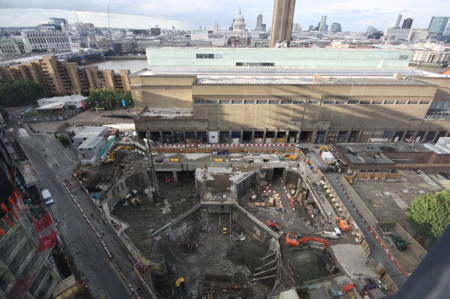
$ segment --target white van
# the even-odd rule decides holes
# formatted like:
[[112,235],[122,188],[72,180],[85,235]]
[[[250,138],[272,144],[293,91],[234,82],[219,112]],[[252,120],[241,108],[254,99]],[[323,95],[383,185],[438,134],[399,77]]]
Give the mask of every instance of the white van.
[[43,189],[41,193],[42,193],[42,198],[44,202],[46,205],[50,205],[54,203],[54,201],[50,192],[48,189]]

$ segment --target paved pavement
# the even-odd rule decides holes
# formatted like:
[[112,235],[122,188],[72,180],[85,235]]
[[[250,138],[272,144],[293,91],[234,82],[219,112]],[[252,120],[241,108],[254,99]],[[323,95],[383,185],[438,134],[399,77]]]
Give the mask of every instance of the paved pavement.
[[396,268],[389,259],[383,248],[379,246],[375,239],[369,231],[368,228],[359,214],[354,210],[352,205],[345,195],[343,190],[339,184],[340,174],[332,173],[325,173],[325,174],[339,196],[364,235],[366,240],[368,243],[371,250],[371,257],[378,262],[383,265],[384,269],[387,271],[398,287],[401,287],[406,280],[408,278]]
[[[104,298],[155,298],[141,282],[133,268],[128,253],[118,241],[117,236],[109,224],[105,222],[95,206],[78,184],[71,176],[72,170],[76,160],[74,153],[63,147],[52,134],[34,134],[29,130],[15,128],[17,139],[31,162],[41,183],[41,187],[49,189],[56,202],[50,209],[56,221],[60,236],[70,253],[65,254],[72,256],[77,269],[83,279],[87,279],[90,291],[94,297],[106,296]],[[72,180],[72,189],[69,193],[63,182],[65,178]],[[112,257],[108,256],[105,245]],[[81,208],[74,202],[73,198],[78,202]]]

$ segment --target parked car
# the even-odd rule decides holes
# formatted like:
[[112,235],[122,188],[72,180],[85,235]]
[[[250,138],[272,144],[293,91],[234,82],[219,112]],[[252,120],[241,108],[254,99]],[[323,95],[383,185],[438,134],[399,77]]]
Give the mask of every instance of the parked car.
[[54,199],[53,199],[51,194],[49,190],[48,189],[44,189],[44,191],[43,189],[41,193],[42,195],[42,199],[46,205],[50,205],[54,203]]

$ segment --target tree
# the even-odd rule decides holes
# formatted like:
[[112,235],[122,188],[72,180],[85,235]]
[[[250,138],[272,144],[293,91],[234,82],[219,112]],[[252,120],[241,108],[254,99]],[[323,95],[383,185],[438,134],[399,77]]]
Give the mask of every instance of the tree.
[[57,137],[63,146],[68,146],[70,143],[69,139],[67,137],[63,135],[60,135]]
[[44,92],[41,86],[35,82],[30,80],[0,80],[0,105],[6,107],[15,107],[19,106],[32,105],[36,104],[36,100],[44,96]]
[[410,205],[407,210],[408,218],[413,227],[420,233],[432,240],[437,239],[445,230],[450,223],[450,189],[432,194],[428,194],[417,197]]
[[127,92],[120,90],[115,91],[107,89],[97,89],[95,90],[91,90],[87,100],[88,107],[93,108],[103,108],[108,110],[113,109],[121,105],[121,99],[125,99],[128,105],[132,104],[131,92]]

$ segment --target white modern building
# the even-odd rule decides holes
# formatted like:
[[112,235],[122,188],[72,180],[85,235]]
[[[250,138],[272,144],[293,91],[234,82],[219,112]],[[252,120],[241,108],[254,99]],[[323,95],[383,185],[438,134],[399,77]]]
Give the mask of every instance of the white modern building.
[[27,31],[22,31],[21,35],[23,39],[24,44],[25,52],[30,53],[34,50],[44,50],[51,53],[65,52],[72,51],[72,45],[71,36],[67,32],[56,30],[43,31],[35,30],[31,30]]
[[15,55],[21,54],[21,50],[20,49],[17,41],[11,38],[6,37],[2,37],[1,39],[0,37],[0,57],[14,56]]
[[411,62],[412,65],[433,65],[446,66],[449,64],[450,58],[450,50],[438,51],[431,50],[427,49],[422,49],[420,50],[415,50],[412,57]]
[[410,29],[409,35],[408,37],[408,41],[418,42],[420,41],[422,42],[427,40],[429,36],[429,33],[427,29],[419,29],[415,28],[417,29]]
[[106,145],[106,139],[101,137],[91,137],[87,139],[77,147],[78,154],[81,164],[84,165],[90,164],[92,165],[96,164],[99,159],[100,153]]
[[99,137],[104,139],[108,136],[109,132],[109,128],[102,126],[92,126],[88,127],[85,127],[76,133],[76,135],[72,138],[74,145],[78,147],[82,143],[90,138],[94,138]]
[[396,27],[392,28],[387,28],[383,37],[385,41],[398,40],[404,40],[404,41],[408,40],[410,29],[394,28]]

